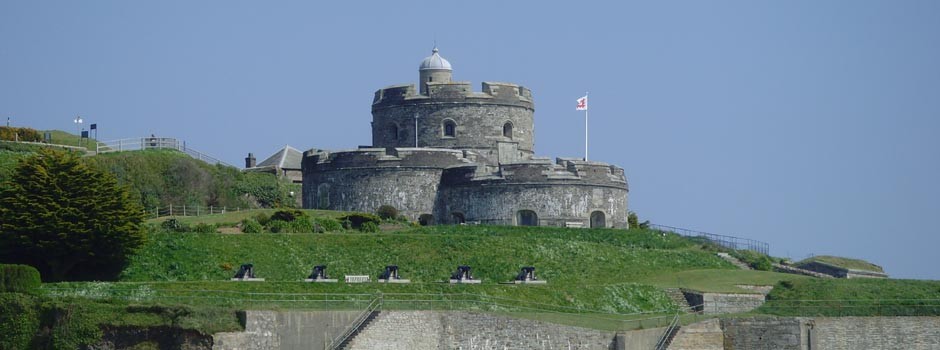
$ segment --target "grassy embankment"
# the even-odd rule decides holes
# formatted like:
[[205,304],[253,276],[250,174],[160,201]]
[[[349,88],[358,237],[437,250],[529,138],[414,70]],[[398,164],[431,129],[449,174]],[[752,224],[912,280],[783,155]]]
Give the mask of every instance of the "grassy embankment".
[[819,255],[802,260],[795,264],[797,266],[813,262],[821,262],[827,264],[850,269],[870,271],[880,272],[884,273],[882,267],[863,260],[843,257]]

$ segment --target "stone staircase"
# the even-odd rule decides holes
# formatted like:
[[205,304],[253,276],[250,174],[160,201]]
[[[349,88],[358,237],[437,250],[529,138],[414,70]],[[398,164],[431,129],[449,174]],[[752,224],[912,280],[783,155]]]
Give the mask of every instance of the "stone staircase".
[[752,268],[743,262],[732,256],[730,254],[721,252],[722,253],[717,253],[717,256],[731,263],[739,268],[743,270],[752,270]]
[[345,350],[349,348],[351,343],[356,336],[370,325],[376,317],[378,317],[381,311],[377,310],[371,312],[365,319],[344,341],[339,344],[336,348],[337,349]]
[[681,312],[686,313],[693,313],[694,311],[690,305],[685,297],[684,293],[678,288],[665,288],[664,291],[669,298],[676,304]]

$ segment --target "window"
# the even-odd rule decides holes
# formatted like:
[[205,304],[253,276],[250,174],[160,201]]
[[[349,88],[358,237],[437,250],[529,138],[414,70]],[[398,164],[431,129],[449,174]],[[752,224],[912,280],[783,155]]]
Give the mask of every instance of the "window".
[[600,211],[593,211],[590,216],[590,228],[606,228],[606,222],[604,213]]
[[443,136],[446,137],[455,137],[456,135],[456,123],[451,120],[445,120],[443,126]]
[[529,210],[521,210],[517,212],[516,225],[519,226],[538,226],[538,218],[537,214],[533,211]]
[[503,127],[503,136],[512,139],[513,135],[513,126],[511,122],[506,122]]
[[317,209],[328,209],[330,203],[329,198],[329,184],[324,183],[317,186]]
[[392,125],[389,125],[388,129],[390,140],[394,140],[397,141],[399,137],[398,132],[398,126],[394,124],[390,124]]

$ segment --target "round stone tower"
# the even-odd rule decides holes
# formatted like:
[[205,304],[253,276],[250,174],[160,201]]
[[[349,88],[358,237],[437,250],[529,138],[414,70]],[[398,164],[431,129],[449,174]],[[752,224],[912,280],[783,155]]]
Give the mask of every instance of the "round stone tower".
[[452,82],[452,65],[439,54],[439,50],[435,48],[430,56],[424,59],[419,68],[419,87],[416,92],[414,84],[392,86],[376,91],[372,107],[373,123],[372,121],[373,147],[391,148],[396,147],[417,147],[442,148],[472,151],[480,162],[490,164],[509,162],[530,157],[534,154],[534,106],[531,91],[524,87],[510,83],[482,82],[482,92],[474,92],[468,82]]

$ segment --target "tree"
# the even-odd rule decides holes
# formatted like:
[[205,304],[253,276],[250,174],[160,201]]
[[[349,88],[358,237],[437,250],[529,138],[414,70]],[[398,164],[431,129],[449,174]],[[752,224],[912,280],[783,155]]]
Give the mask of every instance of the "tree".
[[114,278],[126,264],[128,257],[143,244],[145,237],[141,227],[143,212],[138,203],[130,198],[128,190],[120,186],[112,174],[91,168],[75,154],[51,149],[42,149],[35,155],[19,162],[11,178],[0,191],[0,262],[21,263],[36,267],[45,281],[100,279]]

